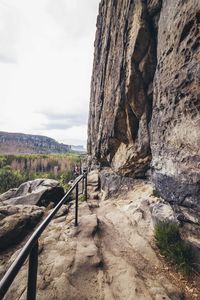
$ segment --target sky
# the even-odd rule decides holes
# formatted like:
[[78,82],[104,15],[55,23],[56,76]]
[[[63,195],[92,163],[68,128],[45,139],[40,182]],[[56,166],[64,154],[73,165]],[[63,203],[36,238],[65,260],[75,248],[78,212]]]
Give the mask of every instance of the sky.
[[90,85],[92,70],[95,34],[99,0],[0,0],[0,105],[0,131],[17,132],[32,134],[46,135],[64,143],[77,145],[81,144],[85,145],[87,137],[87,125],[89,105]]

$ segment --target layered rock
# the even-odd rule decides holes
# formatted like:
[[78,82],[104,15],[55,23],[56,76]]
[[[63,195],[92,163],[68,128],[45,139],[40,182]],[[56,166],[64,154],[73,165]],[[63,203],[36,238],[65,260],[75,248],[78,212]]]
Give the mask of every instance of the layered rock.
[[[58,203],[60,199],[64,196],[64,192],[63,188],[59,186],[59,182],[55,180],[47,179],[38,179],[26,182],[20,185],[20,188],[12,189],[1,195],[0,196],[0,251],[5,249],[16,244],[22,240],[33,228],[40,220],[43,215],[45,208],[37,206],[52,206]],[[67,207],[64,206],[65,213],[67,213]]]
[[90,115],[88,133],[88,150],[89,154],[94,161],[96,159],[104,165],[109,165],[116,171],[123,175],[133,175],[136,177],[142,177],[148,168],[151,157],[149,134],[149,123],[151,119],[152,101],[152,82],[156,66],[156,32],[155,21],[160,9],[160,0],[149,4],[149,11],[145,1],[132,1],[128,0],[120,1],[111,0],[109,1],[101,1],[97,23],[97,30],[95,44],[95,49],[93,73],[91,89]]
[[200,210],[200,149],[200,96],[199,92],[200,72],[200,2],[196,0],[186,0],[168,1],[151,0],[145,1],[141,0],[129,1],[102,0],[100,5],[97,26],[93,72],[91,90],[90,113],[88,131],[88,151],[92,164],[99,163],[111,167],[116,173],[137,178],[143,177],[151,162],[153,173],[153,180],[158,191],[165,200]]
[[29,181],[24,183],[19,186],[19,188],[11,189],[5,193],[1,195],[0,196],[0,203],[3,205],[16,205],[20,204],[25,205],[30,204],[28,205],[48,206],[50,202],[57,203],[58,203],[60,199],[64,196],[64,190],[60,185],[58,181],[51,179],[34,179],[36,180]]
[[151,131],[151,147],[153,157],[152,164],[154,171],[153,177],[157,189],[166,200],[187,206],[200,209],[200,91],[199,89],[200,83],[200,3],[198,0],[188,1],[175,1],[169,0],[163,2],[163,6],[158,25],[158,62],[154,82],[154,90],[153,113]]
[[18,242],[24,238],[39,221],[43,215],[44,208],[39,207],[32,205],[15,205],[17,206],[9,205],[4,206],[0,206],[0,250],[4,250],[11,246],[15,245]]

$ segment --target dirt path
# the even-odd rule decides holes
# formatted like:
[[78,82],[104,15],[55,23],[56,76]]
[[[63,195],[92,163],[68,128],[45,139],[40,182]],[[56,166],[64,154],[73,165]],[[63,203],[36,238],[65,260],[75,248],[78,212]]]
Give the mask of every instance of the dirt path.
[[148,201],[144,200],[140,203],[127,199],[112,199],[101,203],[99,208],[95,210],[98,220],[99,231],[96,240],[101,255],[103,275],[102,293],[105,300],[112,299],[136,300],[141,299],[182,299],[182,294],[163,274],[162,269],[162,265],[156,255],[150,243],[152,231],[152,226],[145,206],[148,206]]

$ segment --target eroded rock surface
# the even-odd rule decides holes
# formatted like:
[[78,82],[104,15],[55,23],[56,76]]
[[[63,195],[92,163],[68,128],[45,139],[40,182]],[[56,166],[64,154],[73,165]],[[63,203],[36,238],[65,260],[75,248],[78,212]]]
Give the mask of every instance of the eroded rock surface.
[[[63,188],[59,186],[59,182],[55,180],[47,179],[38,179],[26,182],[20,185],[20,187],[15,189],[11,189],[5,193],[0,196],[0,250],[4,250],[9,247],[13,246],[22,240],[34,227],[40,220],[43,215],[44,210],[44,206],[54,206],[64,196],[64,192]],[[66,208],[65,208],[67,213],[67,206]]]
[[156,203],[151,206],[151,212],[152,220],[154,225],[158,224],[161,222],[174,223],[179,225],[178,216],[170,205],[171,204],[165,203],[164,203],[160,201]]
[[13,189],[12,189],[1,195],[0,196],[0,203],[3,205],[16,205],[20,204],[27,205],[27,204],[32,205],[47,206],[50,202],[57,203],[58,203],[60,199],[64,196],[64,191],[62,187],[60,185],[58,181],[51,179],[34,179],[36,180],[29,181],[22,184],[21,184],[19,188]]
[[151,146],[153,158],[152,165],[154,170],[153,177],[156,187],[162,197],[169,201],[200,210],[200,92],[199,88],[200,84],[200,4],[199,0],[185,1],[170,1],[163,1],[163,5],[158,25],[158,62],[154,82],[154,89],[153,112],[151,131]]
[[156,66],[156,24],[156,17],[159,13],[160,5],[160,1],[148,1],[149,12],[146,1],[132,1],[128,0],[120,1],[111,0],[107,1],[101,1],[97,23],[97,30],[95,44],[95,49],[94,64],[91,91],[90,114],[88,132],[88,150],[89,154],[93,160],[97,159],[101,164],[110,166],[116,171],[122,175],[133,175],[136,177],[142,177],[148,168],[151,157],[149,134],[149,123],[151,118],[152,100],[152,82]]
[[27,233],[29,233],[40,220],[44,212],[44,208],[39,207],[31,205],[5,205],[0,207],[0,250],[4,250],[14,245],[25,237]]
[[200,211],[200,95],[199,91],[200,79],[200,0],[169,0],[165,1],[153,0],[144,1],[140,0],[131,1],[127,0],[118,1],[112,0],[102,0],[100,4],[95,44],[95,50],[91,90],[90,111],[88,127],[88,153],[93,164],[111,167],[113,171],[120,175],[131,176],[137,178],[144,177],[151,161],[154,183],[161,196],[167,201],[183,205]]
[[[79,219],[79,226],[74,228],[74,204],[67,216],[58,217],[51,223],[40,239],[40,249],[38,273],[38,285],[37,300],[43,300],[80,300],[87,299],[112,300],[116,299],[125,300],[161,299],[172,300],[182,300],[183,293],[175,284],[170,281],[162,263],[159,259],[153,247],[153,227],[149,206],[156,200],[152,195],[152,187],[145,183],[134,185],[131,191],[108,200],[99,202],[99,206],[94,210],[89,209],[90,202],[84,202],[80,204]],[[5,299],[9,300],[26,299],[27,270],[25,266],[18,275]],[[0,275],[14,259],[18,253],[15,253],[0,269]]]

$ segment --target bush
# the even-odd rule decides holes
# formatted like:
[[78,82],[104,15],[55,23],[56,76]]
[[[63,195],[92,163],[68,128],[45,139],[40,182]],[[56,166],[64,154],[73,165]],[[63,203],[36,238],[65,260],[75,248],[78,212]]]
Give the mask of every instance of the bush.
[[155,197],[160,198],[160,194],[158,190],[154,189],[153,190],[152,195]]
[[87,200],[86,199],[85,195],[80,195],[79,197],[79,201],[83,202]]
[[0,168],[2,168],[6,166],[7,164],[7,160],[5,156],[0,156]]
[[185,276],[190,274],[192,269],[191,266],[192,262],[191,260],[192,258],[191,247],[182,240],[179,232],[179,228],[178,225],[170,223],[165,222],[161,222],[156,225],[155,230],[155,235],[156,243],[161,253],[162,254],[166,257],[173,263],[176,265],[177,270],[182,272]]
[[66,172],[68,173],[63,173],[60,175],[58,179],[62,187],[64,188],[65,192],[66,192],[72,187],[69,185],[69,181],[73,179],[72,178],[71,172]]
[[10,166],[3,167],[5,168],[0,169],[0,193],[4,193],[5,192],[11,188],[15,188],[19,186],[20,184],[24,182],[24,179],[22,175],[17,171],[13,171]]

